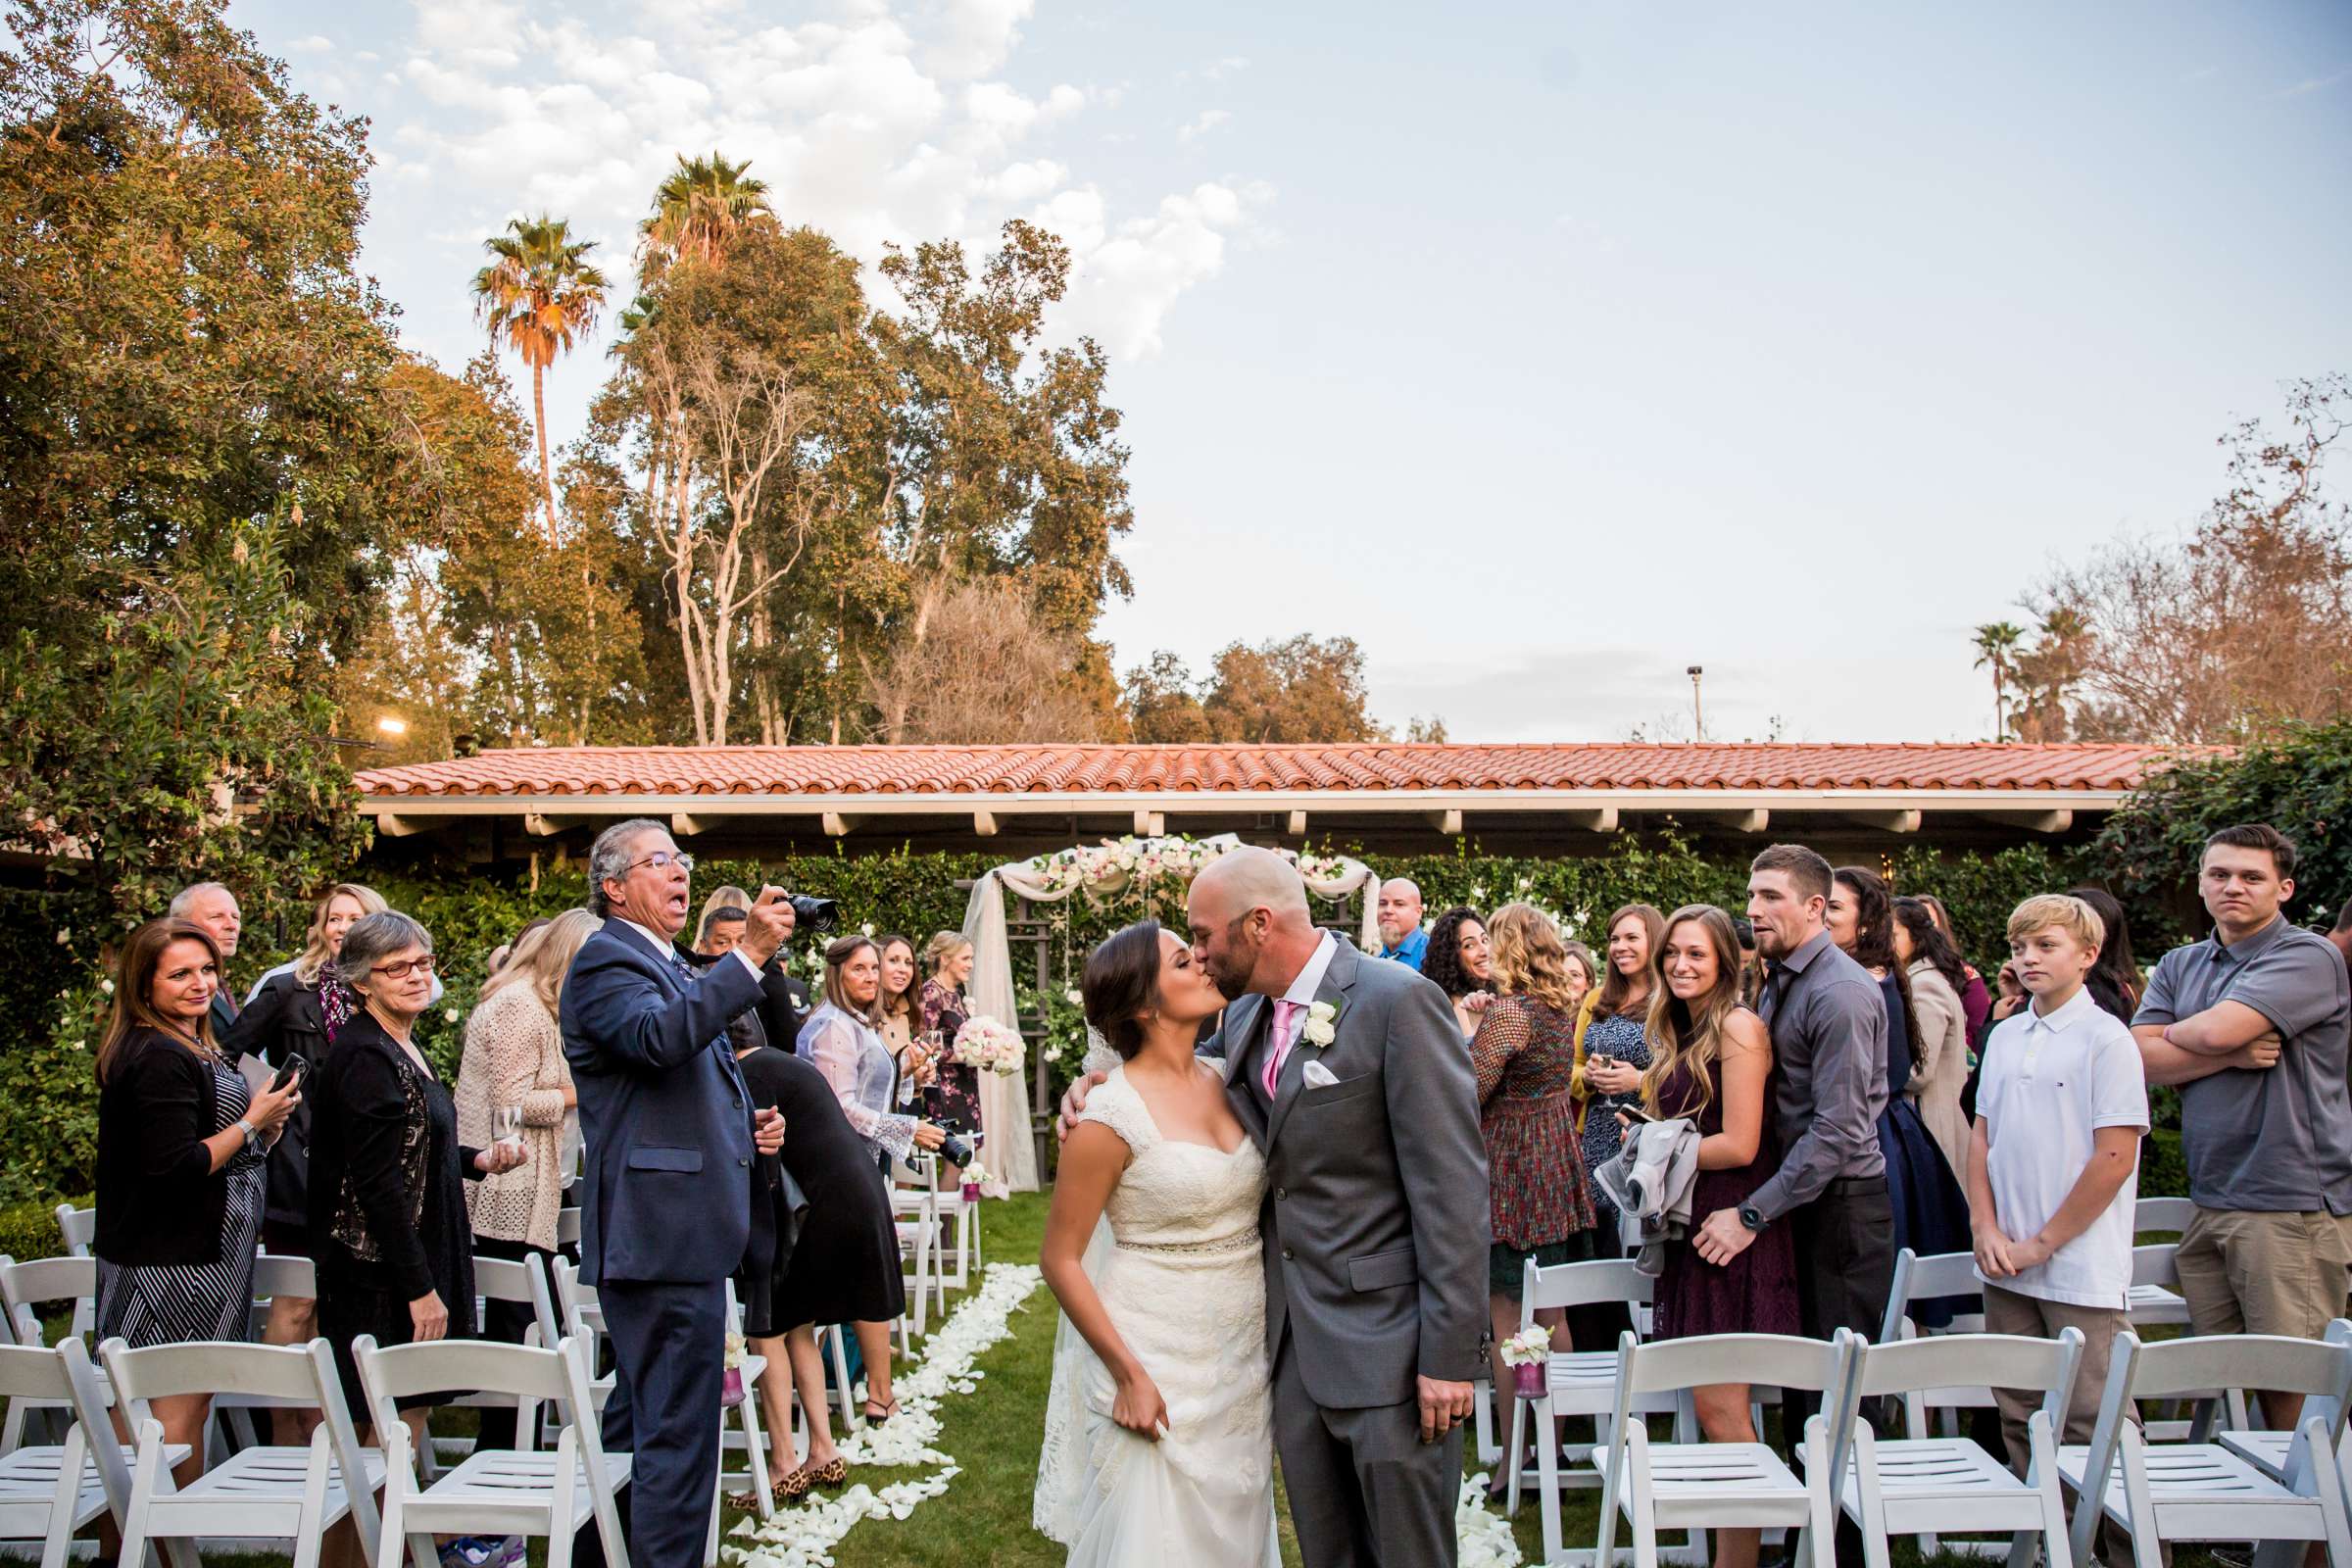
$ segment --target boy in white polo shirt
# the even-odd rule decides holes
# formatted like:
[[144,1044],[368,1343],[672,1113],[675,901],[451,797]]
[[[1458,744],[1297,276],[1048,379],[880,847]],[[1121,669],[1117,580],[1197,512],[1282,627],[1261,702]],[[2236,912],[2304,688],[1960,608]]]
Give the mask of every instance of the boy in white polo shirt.
[[[2099,1007],[2083,985],[2105,936],[2099,916],[2079,898],[2051,894],[2026,900],[2007,925],[2014,967],[2032,1002],[1992,1030],[1984,1050],[1968,1180],[1977,1271],[1984,1283],[1986,1330],[1998,1334],[2054,1337],[2070,1325],[2083,1332],[2084,1346],[2061,1443],[2088,1443],[2103,1392],[2113,1338],[2123,1327],[2131,1278],[2138,1152],[2149,1121],[2141,1056],[2129,1027]],[[2027,1464],[2027,1424],[2035,1403],[2017,1391],[1994,1391],[2012,1465],[2023,1475]]]

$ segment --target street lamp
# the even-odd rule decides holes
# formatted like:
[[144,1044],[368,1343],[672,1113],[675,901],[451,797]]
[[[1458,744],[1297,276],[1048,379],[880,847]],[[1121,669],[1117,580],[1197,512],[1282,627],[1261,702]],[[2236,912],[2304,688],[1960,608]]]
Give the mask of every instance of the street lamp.
[[1693,715],[1693,742],[1703,741],[1703,725],[1700,689],[1703,665],[1694,664],[1686,667],[1692,686]]
[[407,721],[397,716],[388,714],[378,717],[375,726],[379,732],[395,738],[405,736],[409,728]]

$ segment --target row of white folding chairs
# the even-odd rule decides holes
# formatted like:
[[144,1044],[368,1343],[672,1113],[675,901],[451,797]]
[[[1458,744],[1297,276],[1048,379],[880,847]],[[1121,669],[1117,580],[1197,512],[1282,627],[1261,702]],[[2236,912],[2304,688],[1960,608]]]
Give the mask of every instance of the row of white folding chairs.
[[[2048,1568],[2085,1562],[2103,1518],[2129,1533],[2139,1568],[2157,1568],[2170,1542],[2250,1541],[2324,1544],[2332,1563],[2352,1562],[2352,1499],[2343,1442],[2347,1396],[2352,1395],[2352,1323],[2338,1322],[2324,1343],[2243,1335],[2144,1344],[2128,1331],[2117,1338],[2091,1443],[2060,1445],[2082,1340],[2072,1328],[2053,1340],[1963,1333],[1869,1346],[1843,1330],[1834,1344],[1742,1334],[1641,1345],[1626,1334],[1619,1351],[1610,1439],[1593,1455],[1604,1479],[1597,1563],[1607,1568],[1619,1512],[1628,1518],[1642,1568],[1658,1561],[1661,1532],[1771,1527],[1803,1531],[1815,1568],[1830,1568],[1834,1521],[1840,1511],[1859,1525],[1869,1568],[1886,1568],[1892,1535],[2007,1534],[2010,1562],[2030,1562],[2035,1536]],[[1765,1444],[1651,1443],[1640,1403],[1722,1383],[1769,1384],[1822,1395],[1824,1408],[1804,1428],[1801,1480]],[[1974,1379],[2041,1396],[2029,1421],[2026,1477],[1963,1436],[1881,1438],[1863,1416],[1863,1401],[1901,1397]],[[2152,1444],[2131,1419],[2137,1401],[2185,1397],[2216,1388],[2274,1391],[2307,1400],[2293,1433],[2224,1434],[2218,1443]],[[1560,1561],[1555,1529],[1545,1535],[1546,1561]],[[2078,1497],[2070,1525],[2061,1484]]]
[[[457,1388],[575,1412],[588,1411],[582,1345],[568,1339],[552,1349],[464,1340],[380,1348],[364,1336],[353,1347],[381,1444],[362,1446],[325,1341],[295,1348],[208,1342],[131,1349],[116,1339],[100,1348],[101,1362],[136,1443],[118,1446],[99,1378],[78,1338],[69,1336],[56,1350],[0,1347],[0,1396],[64,1401],[74,1414],[60,1442],[0,1454],[0,1540],[41,1542],[43,1568],[63,1568],[74,1534],[109,1514],[121,1535],[122,1562],[146,1565],[158,1549],[177,1568],[196,1568],[195,1543],[205,1540],[288,1542],[294,1568],[315,1568],[325,1533],[349,1518],[367,1560],[377,1567],[438,1568],[434,1533],[549,1537],[548,1561],[559,1568],[568,1562],[574,1533],[594,1521],[610,1564],[625,1568],[626,1553],[612,1496],[628,1482],[629,1456],[604,1454],[592,1415],[563,1420],[552,1454],[533,1450],[531,1429],[518,1429],[518,1448],[472,1454],[453,1472],[429,1481],[419,1473],[397,1400]],[[322,1412],[312,1442],[302,1446],[252,1446],[207,1468],[183,1489],[171,1474],[189,1450],[167,1444],[150,1402],[192,1393],[307,1405]]]

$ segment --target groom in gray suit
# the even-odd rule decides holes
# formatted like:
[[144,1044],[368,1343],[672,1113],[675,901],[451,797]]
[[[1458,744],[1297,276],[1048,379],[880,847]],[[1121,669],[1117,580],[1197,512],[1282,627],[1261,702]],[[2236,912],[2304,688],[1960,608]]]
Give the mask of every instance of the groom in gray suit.
[[1472,1382],[1487,1372],[1490,1189],[1474,1081],[1451,1009],[1439,988],[1401,964],[1375,962],[1312,923],[1303,883],[1291,863],[1263,849],[1242,848],[1213,860],[1191,885],[1188,913],[1195,952],[1230,1003],[1220,1036],[1203,1053],[1225,1056],[1229,1102],[1265,1156],[1270,1184],[1261,1216],[1276,1445],[1302,1555],[1311,1568],[1417,1568],[1456,1562],[1462,1429],[1472,1412]]

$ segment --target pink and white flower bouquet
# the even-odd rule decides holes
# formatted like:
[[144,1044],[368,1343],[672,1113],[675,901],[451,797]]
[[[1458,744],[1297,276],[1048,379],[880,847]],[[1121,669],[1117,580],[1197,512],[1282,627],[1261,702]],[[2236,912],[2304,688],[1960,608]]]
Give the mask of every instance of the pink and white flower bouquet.
[[986,1015],[975,1015],[968,1019],[958,1031],[952,1045],[952,1058],[959,1064],[1007,1076],[1017,1071],[1026,1054],[1026,1045],[1018,1032]]

